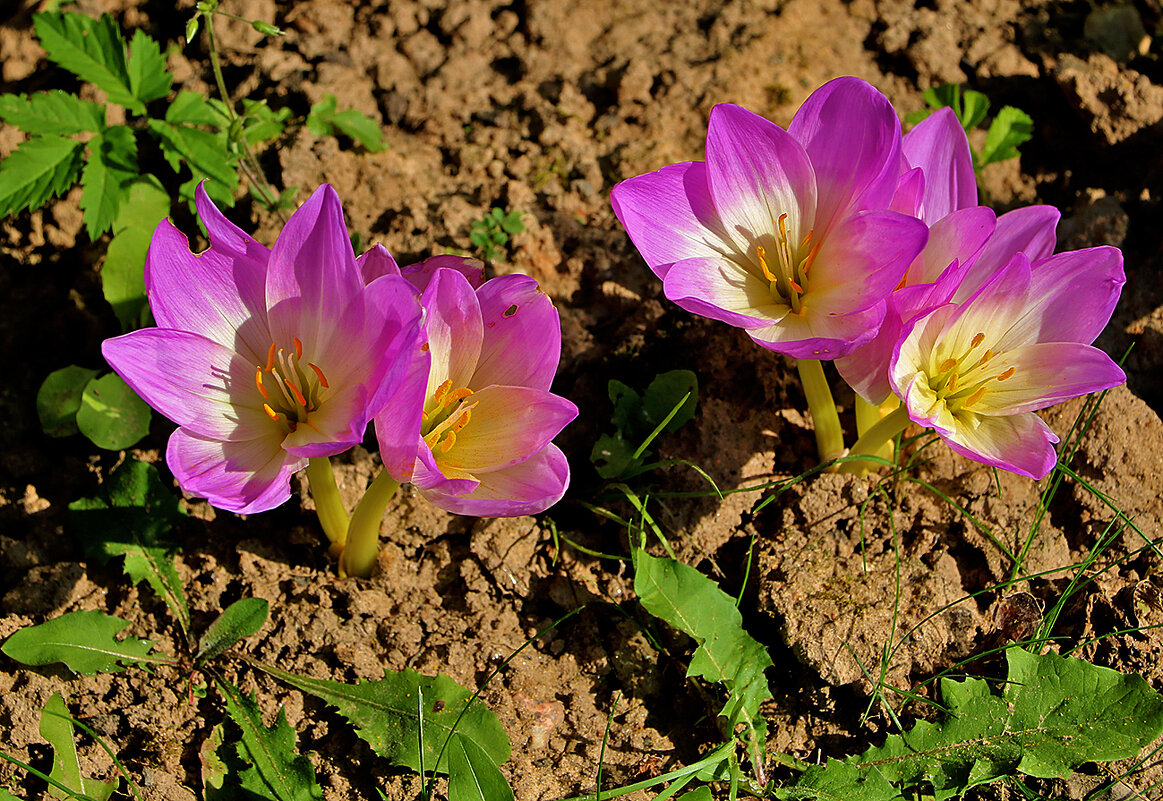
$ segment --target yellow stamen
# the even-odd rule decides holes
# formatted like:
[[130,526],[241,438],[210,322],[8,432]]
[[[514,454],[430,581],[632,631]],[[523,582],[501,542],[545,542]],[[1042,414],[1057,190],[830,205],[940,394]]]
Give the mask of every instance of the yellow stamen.
[[448,453],[454,445],[456,439],[455,426],[446,432],[446,437],[440,444],[440,449],[442,453]]
[[452,425],[451,432],[456,432],[462,430],[469,422],[471,418],[471,408],[465,408],[462,414],[456,422]]
[[982,332],[978,332],[973,338],[971,342],[971,349],[979,346],[983,342],[985,338],[985,334]]
[[803,264],[802,274],[806,275],[811,267],[820,249],[822,242],[817,242],[812,248],[805,260]]
[[766,253],[765,249],[762,245],[757,245],[756,250],[759,261],[763,274],[768,281],[773,283],[777,280],[768,267],[765,259]]
[[946,386],[946,390],[949,394],[955,391],[958,378],[958,373],[954,372],[950,374],[948,382]]
[[292,383],[288,379],[284,379],[284,382],[294,395],[296,400],[299,404],[301,406],[305,408],[307,405],[307,400],[299,389]]
[[1016,367],[1012,366],[1001,374],[997,376],[997,381],[1003,381],[1008,379],[1012,377],[1016,372]]
[[443,405],[442,400],[444,396],[452,386],[452,379],[447,379],[441,383],[433,394],[432,398],[435,403],[439,405]]
[[461,387],[450,393],[444,401],[444,405],[448,406],[474,394],[473,391],[465,387]]
[[329,388],[329,384],[323,372],[319,367],[312,363],[307,363],[307,365],[316,375],[320,383],[323,388]]
[[787,237],[787,230],[785,222],[788,215],[787,213],[782,213],[777,220],[777,224],[780,234],[782,240],[786,241]]
[[268,404],[264,404],[263,408],[266,413],[272,420],[277,422],[280,418],[278,413],[274,411],[272,407]]
[[802,248],[812,239],[814,234],[814,230],[809,230],[805,235],[801,241],[799,247]]
[[963,408],[973,405],[975,403],[983,397],[986,391],[985,387],[983,386],[966,399],[962,405]]
[[938,367],[938,372],[942,373],[950,371],[957,366],[958,360],[950,358],[942,362]]
[[994,353],[991,349],[987,349],[985,353],[981,359],[975,366],[979,367],[985,364],[993,358]]
[[262,377],[262,370],[261,366],[256,366],[256,377],[255,379],[257,388],[263,397],[269,399],[269,394],[263,384]]

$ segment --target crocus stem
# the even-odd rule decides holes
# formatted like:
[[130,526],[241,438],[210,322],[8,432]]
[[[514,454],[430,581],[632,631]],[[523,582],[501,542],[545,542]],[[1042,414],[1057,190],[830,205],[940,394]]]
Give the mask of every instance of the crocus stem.
[[811,359],[797,359],[796,364],[812,418],[821,462],[828,462],[844,454],[843,433],[834,401],[820,361]]
[[314,500],[321,527],[332,544],[333,549],[342,548],[348,536],[349,518],[339,493],[331,463],[327,457],[311,457],[306,469],[311,495]]
[[[911,424],[907,408],[902,405],[884,417],[861,435],[848,454],[852,456],[861,456],[876,455],[878,450]],[[859,474],[879,466],[874,463],[856,460],[843,463],[839,469],[840,473]]]
[[[899,401],[896,397],[891,395],[884,403],[878,406],[869,403],[857,394],[855,402],[855,412],[858,436],[862,436],[877,423],[899,406]],[[892,442],[887,442],[879,449],[873,455],[889,460],[893,457]]]
[[381,470],[355,508],[348,529],[347,543],[340,558],[340,572],[344,575],[358,577],[370,577],[378,553],[380,524],[388,504],[394,496],[400,484],[385,471]]

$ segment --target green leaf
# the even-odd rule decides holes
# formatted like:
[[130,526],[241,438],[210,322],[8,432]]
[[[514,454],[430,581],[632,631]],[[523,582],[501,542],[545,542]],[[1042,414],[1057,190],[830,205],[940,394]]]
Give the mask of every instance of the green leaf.
[[117,124],[89,141],[89,156],[81,176],[84,189],[79,205],[84,212],[84,219],[90,239],[95,239],[111,227],[127,196],[127,185],[138,177],[137,148],[132,128]]
[[76,181],[79,176],[84,143],[52,135],[32,138],[18,146],[7,158],[0,162],[0,218],[21,210],[40,208],[49,198],[65,193]]
[[713,797],[710,789],[707,785],[703,785],[690,792],[684,794],[678,798],[678,801],[713,801]]
[[153,465],[127,458],[100,487],[96,497],[80,499],[69,504],[70,522],[80,535],[86,557],[106,563],[117,557],[124,557],[123,570],[135,584],[145,581],[166,604],[184,632],[190,630],[190,615],[180,579],[173,562],[174,545],[163,538],[185,515],[177,497],[164,484]]
[[37,393],[36,404],[37,411],[44,433],[51,437],[65,437],[79,432],[76,423],[76,414],[81,405],[83,391],[88,382],[97,375],[98,371],[80,367],[76,365],[71,365],[50,373],[42,384]]
[[633,553],[635,570],[634,589],[646,611],[692,637],[698,644],[687,671],[687,676],[699,676],[724,685],[729,693],[728,701],[720,713],[727,721],[732,731],[741,723],[747,727],[751,739],[762,745],[766,737],[766,722],[759,710],[761,703],[772,697],[763,671],[773,664],[766,649],[742,629],[742,617],[733,600],[711,580],[693,568],[670,559],[653,557],[636,548]]
[[500,221],[501,228],[506,232],[510,234],[515,234],[523,232],[526,229],[522,219],[523,215],[521,211],[512,211]]
[[986,95],[980,92],[972,90],[966,90],[962,96],[962,108],[959,114],[962,126],[967,131],[973,130],[983,121],[988,111],[990,103]]
[[619,477],[638,464],[634,457],[634,447],[624,440],[620,433],[614,436],[603,435],[596,441],[591,451],[590,459],[601,478],[611,479]]
[[23,800],[14,795],[6,788],[0,787],[0,801],[21,801]]
[[663,421],[688,392],[688,398],[665,426],[664,431],[673,432],[693,418],[697,407],[698,383],[697,376],[691,370],[680,369],[658,374],[647,388],[643,401],[643,409],[652,429]]
[[356,726],[358,736],[367,741],[378,755],[387,759],[394,765],[420,771],[420,728],[423,719],[423,764],[426,771],[447,772],[448,754],[444,754],[437,765],[437,756],[455,725],[457,734],[473,741],[498,765],[508,759],[510,746],[507,735],[496,716],[479,700],[474,701],[457,723],[457,719],[473,695],[446,676],[426,677],[412,670],[395,673],[385,672],[384,679],[348,684],[299,676],[268,665],[256,664],[259,668],[303,692],[316,696],[331,705]]
[[[84,794],[97,801],[104,801],[114,792],[120,781],[116,779],[108,783],[84,778],[81,771],[74,738],[74,727],[68,710],[60,693],[56,691],[46,704],[41,715],[39,733],[53,748],[54,758],[50,778],[79,794]],[[60,788],[50,785],[47,793],[53,798],[64,799],[72,797]]]
[[150,408],[116,373],[110,373],[89,382],[83,393],[81,407],[77,413],[76,419],[79,430],[97,446],[109,450],[120,450],[132,446],[148,433],[150,421]]
[[307,128],[318,137],[333,133],[333,128],[360,144],[371,153],[380,152],[386,148],[383,142],[383,134],[379,124],[354,108],[336,112],[337,101],[333,94],[325,94],[322,99],[311,107],[307,121]]
[[74,672],[88,675],[121,672],[123,665],[165,662],[169,659],[151,655],[152,642],[131,637],[118,641],[115,636],[131,624],[127,621],[95,610],[70,612],[41,624],[21,629],[10,636],[0,648],[7,656],[23,664],[37,666],[61,661]]
[[224,742],[224,725],[220,723],[213,727],[209,736],[200,749],[201,775],[206,801],[214,801],[224,797],[221,793],[226,782],[228,773],[228,769],[219,752]]
[[270,607],[266,600],[255,598],[244,598],[231,604],[208,628],[200,640],[199,650],[195,662],[200,665],[231,647],[238,641],[259,631],[266,622]]
[[270,108],[265,101],[259,100],[243,99],[242,132],[248,144],[253,145],[276,138],[282,134],[287,121],[292,115],[291,109],[286,107],[281,108],[276,111]]
[[513,801],[515,794],[491,757],[470,739],[457,734],[453,736],[448,745],[449,784],[448,789],[449,798],[458,801]]
[[104,107],[60,90],[34,93],[30,96],[10,94],[0,95],[0,118],[31,135],[69,135],[84,132],[101,132],[106,124]]
[[113,223],[114,236],[109,245],[101,270],[102,290],[125,330],[140,326],[148,308],[144,282],[144,263],[148,247],[158,223],[170,213],[171,199],[155,176],[145,175],[127,186],[127,199]]
[[201,93],[185,90],[181,90],[167,108],[164,120],[172,125],[188,124],[193,125],[207,125],[220,128],[228,124],[228,118],[213,105],[206,96]]
[[1004,106],[990,125],[979,159],[979,168],[992,163],[1007,160],[1018,156],[1017,147],[1031,138],[1033,130],[1033,120],[1024,112],[1012,106]]
[[902,798],[901,794],[894,788],[882,774],[874,769],[863,771],[858,767],[842,761],[828,759],[825,765],[813,765],[804,772],[794,786],[776,790],[776,797],[782,801],[816,800],[825,801],[894,801]]
[[642,399],[638,392],[622,382],[611,378],[608,383],[608,395],[613,405],[614,409],[612,420],[619,432],[631,439],[648,433],[652,427],[646,414]]
[[50,59],[83,80],[94,84],[106,93],[110,102],[117,103],[139,114],[144,114],[144,106],[133,94],[126,58],[126,46],[119,27],[108,13],[98,19],[75,13],[44,13],[34,14],[33,19],[38,39]]
[[148,127],[159,139],[163,155],[174,170],[179,172],[183,163],[190,168],[193,183],[207,179],[206,191],[216,200],[226,199],[231,203],[239,181],[236,166],[236,160],[226,152],[227,138],[224,132],[211,132],[187,125],[176,125],[151,118],[147,123]]
[[285,710],[280,706],[275,725],[269,728],[263,724],[260,710],[253,697],[248,697],[230,683],[216,678],[216,683],[222,693],[229,717],[242,730],[242,738],[237,747],[237,755],[245,767],[226,780],[225,786],[235,783],[242,792],[230,796],[272,799],[279,801],[316,801],[323,798],[310,758],[295,753],[296,734],[286,721]]
[[992,695],[984,680],[942,681],[942,694],[950,717],[937,723],[919,722],[907,734],[890,736],[883,745],[848,761],[866,772],[877,769],[887,780],[906,787],[931,783],[937,799],[953,798],[969,788],[1019,773],[1041,778],[1066,778],[1082,763],[1133,757],[1163,732],[1163,698],[1141,678],[1052,653],[1037,656],[1016,647],[1007,650],[1008,676],[1002,696]]
[[159,43],[140,29],[135,32],[129,47],[129,56],[127,62],[127,68],[131,91],[136,98],[144,104],[165,97],[169,93],[173,79],[166,69],[166,57],[162,55]]

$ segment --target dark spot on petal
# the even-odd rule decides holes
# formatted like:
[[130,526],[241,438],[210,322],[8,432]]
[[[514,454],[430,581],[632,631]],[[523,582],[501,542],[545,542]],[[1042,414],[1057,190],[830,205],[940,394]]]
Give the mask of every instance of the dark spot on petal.
[[511,317],[517,313],[518,307],[517,303],[509,306],[503,314],[503,317]]

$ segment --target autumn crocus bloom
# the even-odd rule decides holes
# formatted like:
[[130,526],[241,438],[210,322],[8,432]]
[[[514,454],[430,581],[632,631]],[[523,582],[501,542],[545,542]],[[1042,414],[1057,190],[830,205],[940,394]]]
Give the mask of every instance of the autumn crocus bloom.
[[686,162],[623,181],[614,188],[611,200],[617,216],[651,269],[662,279],[665,295],[686,310],[742,328],[761,346],[800,359],[831,359],[849,352],[874,335],[885,313],[885,300],[926,242],[927,228],[913,217],[887,210],[897,190],[901,164],[900,124],[888,100],[870,85],[855,78],[838,78],[821,87],[801,107],[786,130],[738,106],[718,105],[710,113],[704,162]]
[[543,511],[562,497],[569,481],[568,463],[551,439],[578,414],[574,403],[548,392],[560,358],[560,323],[555,307],[533,279],[522,275],[500,276],[474,288],[462,270],[441,267],[425,275],[421,300],[425,310],[426,348],[413,363],[413,380],[376,416],[376,429],[386,470],[399,482],[410,482],[432,503],[454,513],[479,516],[513,516]]
[[905,404],[899,412],[915,422],[933,428],[955,451],[977,461],[1035,478],[1044,477],[1054,466],[1056,436],[1034,412],[1074,397],[1107,389],[1126,381],[1123,371],[1104,353],[1090,345],[1110,319],[1124,282],[1121,253],[1113,247],[1100,247],[1050,256],[1032,268],[1028,258],[1020,252],[965,302],[945,304],[914,322],[897,347],[890,369],[890,382]]
[[226,510],[249,513],[271,509],[290,497],[289,476],[311,459],[341,453],[362,440],[368,422],[401,381],[420,335],[421,310],[412,287],[398,276],[386,276],[365,285],[352,250],[337,195],[326,185],[319,188],[288,221],[270,250],[227,221],[199,187],[196,198],[198,214],[209,234],[211,248],[195,256],[184,236],[167,220],[154,233],[145,267],[145,282],[156,326],[105,341],[101,350],[113,369],[149,404],[179,425],[168,442],[167,463],[184,490]]

